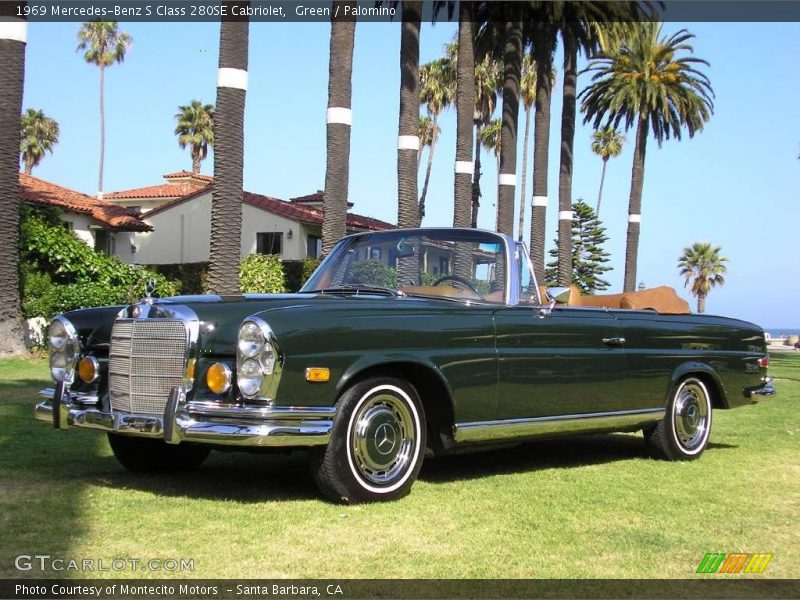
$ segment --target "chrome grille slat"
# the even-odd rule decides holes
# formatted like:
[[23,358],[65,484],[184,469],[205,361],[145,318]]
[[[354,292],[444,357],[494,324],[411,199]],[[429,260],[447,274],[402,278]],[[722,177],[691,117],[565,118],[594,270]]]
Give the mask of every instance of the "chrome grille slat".
[[163,415],[170,389],[183,384],[186,361],[187,331],[184,321],[173,319],[122,319],[116,321],[112,330],[109,363],[109,395],[113,411],[141,414]]

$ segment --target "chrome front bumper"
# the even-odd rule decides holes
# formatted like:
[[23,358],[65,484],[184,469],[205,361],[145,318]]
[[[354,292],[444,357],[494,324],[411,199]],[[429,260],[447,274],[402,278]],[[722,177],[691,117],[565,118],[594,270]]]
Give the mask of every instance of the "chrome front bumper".
[[239,446],[283,447],[324,445],[328,443],[335,413],[335,407],[249,407],[196,402],[186,402],[183,390],[174,387],[169,397],[164,415],[143,415],[104,411],[90,404],[97,404],[97,398],[71,393],[63,383],[54,388],[39,393],[47,399],[35,406],[35,418],[52,423],[55,428],[79,427],[142,437],[163,439],[168,443],[195,442]]

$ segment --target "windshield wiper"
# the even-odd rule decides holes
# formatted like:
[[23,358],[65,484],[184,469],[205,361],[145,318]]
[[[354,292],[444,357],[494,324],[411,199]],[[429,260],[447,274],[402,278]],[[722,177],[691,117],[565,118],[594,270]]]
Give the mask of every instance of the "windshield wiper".
[[354,284],[352,285],[344,285],[335,287],[312,290],[310,292],[325,293],[352,293],[357,295],[359,293],[382,294],[391,297],[406,297],[405,293],[391,288],[365,284]]

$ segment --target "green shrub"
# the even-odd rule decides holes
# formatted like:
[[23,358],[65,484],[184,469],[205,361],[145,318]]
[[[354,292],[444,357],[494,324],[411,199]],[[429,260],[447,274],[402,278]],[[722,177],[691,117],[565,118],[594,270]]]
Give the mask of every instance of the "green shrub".
[[240,285],[243,293],[283,293],[286,289],[286,279],[281,261],[278,255],[251,254],[242,260],[240,270]]
[[20,253],[23,296],[23,312],[27,318],[38,316],[49,318],[58,313],[78,308],[128,303],[132,302],[144,296],[145,284],[152,278],[156,283],[154,295],[160,297],[175,295],[175,286],[163,276],[147,269],[124,263],[115,257],[109,257],[89,247],[49,214],[27,209],[22,211]]
[[361,284],[393,288],[397,288],[397,274],[394,268],[388,267],[378,260],[368,260],[357,263],[348,274],[347,281],[348,284]]
[[178,293],[190,295],[193,294],[202,294],[206,293],[207,286],[208,262],[198,262],[196,263],[159,264],[153,265],[148,265],[147,268],[163,275],[168,279],[173,280],[177,283],[178,289]]
[[320,260],[315,258],[308,258],[301,260],[284,260],[283,265],[286,278],[286,287],[289,292],[297,292],[306,282],[314,271],[320,264]]

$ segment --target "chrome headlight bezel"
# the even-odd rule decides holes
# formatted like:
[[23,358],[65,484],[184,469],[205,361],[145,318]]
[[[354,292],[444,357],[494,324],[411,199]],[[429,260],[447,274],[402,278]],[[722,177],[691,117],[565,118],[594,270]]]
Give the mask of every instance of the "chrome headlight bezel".
[[[275,334],[269,325],[262,319],[252,316],[247,318],[241,323],[237,336],[237,387],[241,396],[245,399],[271,402],[274,398],[280,374],[282,361]],[[256,339],[255,332],[260,335],[260,339]]]
[[72,384],[75,378],[77,364],[81,357],[80,341],[76,329],[68,319],[60,315],[52,320],[48,328],[49,366],[52,379],[56,382]]

